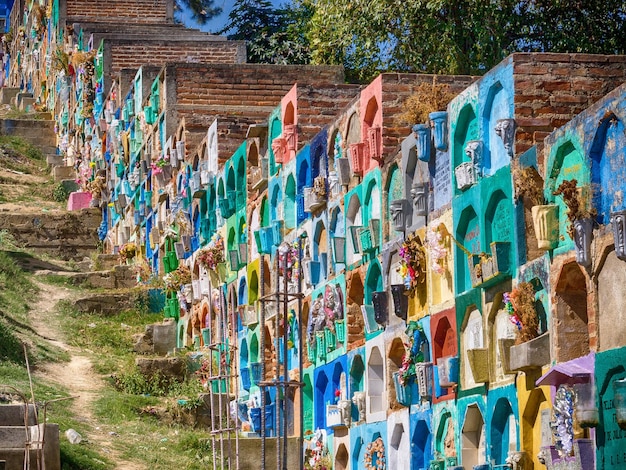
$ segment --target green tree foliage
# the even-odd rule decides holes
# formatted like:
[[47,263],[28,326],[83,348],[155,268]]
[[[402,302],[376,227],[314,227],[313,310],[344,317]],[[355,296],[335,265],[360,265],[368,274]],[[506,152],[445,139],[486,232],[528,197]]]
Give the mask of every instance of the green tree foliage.
[[237,0],[229,16],[229,23],[217,34],[226,34],[230,40],[246,40],[247,48],[248,62],[255,63],[290,64],[304,64],[309,62],[310,58],[308,47],[305,37],[305,29],[311,16],[311,10],[306,7],[293,6],[288,9],[275,9],[269,0]]
[[176,10],[187,10],[191,11],[193,20],[202,25],[212,18],[222,13],[222,7],[214,7],[214,0],[176,0],[175,4]]
[[624,53],[626,46],[626,1],[600,2],[592,0],[567,1],[560,0],[416,0],[409,2],[394,0],[348,0],[342,3],[331,0],[295,0],[299,6],[313,13],[305,30],[310,45],[312,62],[319,64],[343,64],[349,79],[367,81],[383,70],[457,74],[481,74],[498,63],[507,55],[516,51],[583,52],[596,53]]

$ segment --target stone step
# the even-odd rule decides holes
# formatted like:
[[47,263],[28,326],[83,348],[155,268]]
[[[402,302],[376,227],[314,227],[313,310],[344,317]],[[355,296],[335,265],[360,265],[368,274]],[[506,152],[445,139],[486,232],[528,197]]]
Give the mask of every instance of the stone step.
[[[26,405],[22,404],[8,404],[6,405],[0,405],[0,426],[24,426],[24,421],[26,409]],[[36,411],[34,405],[28,405],[28,425],[35,425]]]
[[20,89],[18,88],[2,87],[4,88],[0,88],[0,104],[11,104],[12,100],[14,100],[17,95],[20,91]]
[[68,179],[72,179],[75,175],[75,171],[73,166],[56,166],[52,168],[52,175],[55,181],[58,182]]

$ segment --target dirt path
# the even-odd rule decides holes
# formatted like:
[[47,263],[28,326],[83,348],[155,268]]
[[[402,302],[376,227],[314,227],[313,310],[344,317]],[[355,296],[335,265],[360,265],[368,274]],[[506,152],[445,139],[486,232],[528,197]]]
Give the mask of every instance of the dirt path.
[[96,449],[104,454],[115,463],[117,469],[130,470],[144,470],[146,467],[133,462],[123,460],[112,446],[112,440],[117,438],[116,434],[106,426],[100,425],[92,412],[93,404],[98,397],[105,384],[100,376],[94,372],[88,351],[82,351],[63,342],[63,338],[59,324],[59,319],[52,313],[59,300],[70,300],[76,295],[75,291],[59,286],[51,286],[34,280],[40,289],[39,299],[34,305],[31,313],[32,323],[37,332],[52,343],[68,352],[71,357],[70,363],[49,363],[35,374],[47,381],[53,382],[65,387],[72,396],[77,396],[72,407],[76,418],[88,425],[91,429],[84,438],[96,445]]

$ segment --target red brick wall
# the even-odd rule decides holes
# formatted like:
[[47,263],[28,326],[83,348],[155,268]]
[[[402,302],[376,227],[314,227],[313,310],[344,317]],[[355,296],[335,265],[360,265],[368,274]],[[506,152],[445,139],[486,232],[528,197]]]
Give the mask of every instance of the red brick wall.
[[108,22],[115,20],[125,21],[135,23],[164,23],[168,22],[168,4],[172,0],[66,0],[66,15],[69,20],[74,21],[77,19],[83,18],[89,21]]
[[111,73],[115,73],[125,68],[138,68],[143,65],[164,65],[169,62],[175,62],[192,61],[208,63],[237,63],[246,58],[242,53],[243,43],[230,41],[182,42],[158,42],[150,41],[138,42],[111,42]]
[[563,125],[619,85],[626,81],[626,56],[610,56],[582,54],[532,53],[517,53],[512,55],[515,93],[515,117],[518,128],[516,136],[516,153],[520,154],[536,144],[538,158],[542,158],[543,140],[553,130]]
[[[168,80],[174,80],[176,84],[176,119],[185,118],[186,125],[208,128],[214,119],[218,117],[219,150],[219,159],[222,161],[230,157],[246,137],[248,125],[265,121],[272,110],[280,104],[282,98],[296,82],[300,84],[315,84],[318,89],[310,90],[307,95],[310,99],[303,108],[306,109],[316,103],[315,115],[330,112],[333,117],[335,112],[333,107],[342,104],[343,98],[334,102],[326,90],[341,90],[344,86],[331,84],[344,81],[342,69],[337,67],[285,66],[250,64],[229,65],[225,64],[172,64],[168,70]],[[305,129],[317,120],[311,117],[311,123],[305,125]],[[343,92],[338,91],[338,97]]]

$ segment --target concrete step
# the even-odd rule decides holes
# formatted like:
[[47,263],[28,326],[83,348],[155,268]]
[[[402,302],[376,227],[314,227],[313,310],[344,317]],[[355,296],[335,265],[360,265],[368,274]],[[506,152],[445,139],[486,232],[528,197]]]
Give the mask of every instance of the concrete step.
[[23,97],[21,101],[19,107],[20,110],[27,112],[33,112],[35,111],[35,107],[36,99],[33,97]]
[[[59,428],[57,424],[47,424],[45,432],[45,443],[43,451],[43,455],[46,470],[60,470],[60,443]],[[5,470],[24,470],[25,450],[24,445],[26,438],[25,427],[19,427],[18,436],[22,436],[22,445],[13,447],[6,444],[0,436],[0,461],[5,461]],[[29,451],[30,468],[39,468],[36,463],[40,453],[41,452],[34,448]],[[40,440],[36,438],[32,440]],[[1,430],[6,428],[0,428]]]
[[75,171],[73,166],[56,166],[52,168],[52,175],[55,181],[58,182],[68,179],[72,179],[75,175]]
[[64,166],[64,157],[61,155],[47,155],[46,158],[46,163],[51,166]]
[[[0,405],[0,426],[23,426],[26,410],[26,404],[8,404],[6,405]],[[35,425],[36,411],[34,405],[28,405],[28,425]]]
[[2,87],[4,88],[0,88],[0,103],[3,104],[11,104],[12,101],[20,91],[20,89],[18,88]]
[[34,97],[32,93],[24,92],[19,92],[16,96],[14,100],[14,104],[16,108],[21,109],[21,104],[23,99],[28,98],[32,98]]

